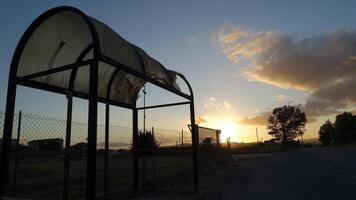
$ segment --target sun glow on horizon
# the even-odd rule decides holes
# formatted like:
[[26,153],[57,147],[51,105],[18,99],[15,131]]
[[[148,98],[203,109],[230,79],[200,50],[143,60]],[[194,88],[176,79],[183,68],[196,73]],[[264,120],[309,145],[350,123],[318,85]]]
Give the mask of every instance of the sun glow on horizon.
[[232,142],[233,141],[237,141],[238,139],[238,130],[239,126],[238,123],[235,122],[231,120],[221,120],[211,125],[216,129],[220,129],[221,130],[221,134],[220,138],[221,142],[225,143],[228,138],[230,138]]

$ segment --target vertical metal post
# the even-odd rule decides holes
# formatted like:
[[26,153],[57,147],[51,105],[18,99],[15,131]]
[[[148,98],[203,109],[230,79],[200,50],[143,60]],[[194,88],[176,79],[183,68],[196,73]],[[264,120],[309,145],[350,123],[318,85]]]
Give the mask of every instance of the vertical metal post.
[[227,139],[227,143],[228,157],[229,160],[232,160],[231,147],[231,140],[229,136]]
[[[153,158],[152,156],[153,168],[153,178],[155,181],[156,177],[156,172],[155,157],[156,156],[155,153],[156,149],[153,150],[153,156],[152,154]],[[152,134],[155,141],[156,141],[155,135],[154,132],[154,127],[152,127]]]
[[69,198],[68,195],[69,172],[70,153],[71,137],[72,114],[72,107],[73,99],[72,92],[70,91],[68,91],[66,95],[67,99],[67,110],[66,129],[65,147],[64,168],[63,188],[63,196],[62,194],[63,200],[67,200]]
[[146,121],[146,108],[145,110],[146,103],[146,99],[145,97],[147,93],[146,94],[146,89],[144,84],[143,92],[144,96],[143,94],[143,102],[144,100],[143,105],[144,106],[143,113],[143,130],[145,134],[146,130],[146,125],[145,127]]
[[88,137],[87,160],[87,173],[86,194],[86,200],[92,200],[96,199],[96,159],[97,137],[97,101],[98,79],[98,61],[95,59],[90,67],[90,74],[89,93],[90,93],[88,113]]
[[220,138],[221,130],[216,130],[216,136],[217,148],[220,148]]
[[138,131],[138,111],[135,107],[133,110],[133,146],[132,150],[133,154],[133,186],[134,190],[138,191],[139,189],[139,177],[138,170],[139,172],[138,160],[137,149]]
[[20,110],[18,118],[18,122],[17,137],[16,145],[15,156],[14,170],[13,187],[13,194],[15,197],[16,193],[17,177],[18,155],[19,151],[18,153],[19,147],[20,137],[21,127],[22,115],[22,111]]
[[182,128],[181,133],[181,143],[180,158],[180,170],[182,175],[183,173],[183,149],[184,145],[183,140],[184,135],[182,134],[184,133]]
[[216,130],[216,151],[215,156],[216,154],[216,160],[215,158],[216,163],[214,164],[219,164],[221,158],[220,143],[220,138],[221,130]]
[[198,193],[199,189],[199,147],[199,138],[198,127],[195,123],[195,115],[194,104],[194,100],[193,98],[191,99],[190,108],[191,127],[192,129],[192,139],[193,157],[193,168],[194,186],[194,192],[197,193]]
[[104,172],[104,199],[107,199],[108,197],[108,187],[109,169],[109,126],[110,120],[109,122],[110,112],[110,105],[108,104],[106,104],[105,115],[105,155]]
[[0,196],[4,196],[8,194],[9,171],[10,165],[11,143],[13,124],[14,113],[16,96],[16,84],[14,80],[15,73],[13,69],[15,68],[11,65],[7,94],[6,107],[4,125],[3,129],[2,146],[1,156],[0,159],[1,159],[0,164]]

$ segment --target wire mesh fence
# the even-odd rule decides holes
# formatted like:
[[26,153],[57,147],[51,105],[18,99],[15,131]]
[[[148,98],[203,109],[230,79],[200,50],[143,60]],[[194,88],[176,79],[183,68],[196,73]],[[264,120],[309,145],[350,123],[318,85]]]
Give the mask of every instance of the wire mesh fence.
[[225,144],[220,143],[220,138],[221,130],[213,129],[199,126],[198,128],[199,134],[199,164],[201,171],[204,170],[210,170],[211,167],[224,163],[228,158],[228,152],[227,147],[229,147]]
[[139,157],[139,166],[140,182],[143,189],[157,191],[192,191],[193,185],[193,164],[191,136],[190,132],[181,130],[181,131],[162,129],[152,129],[159,147],[154,150],[151,154],[141,154]]
[[[69,154],[68,186],[65,187],[65,154],[66,120],[58,118],[21,112],[15,114],[14,119],[10,173],[10,186],[12,196],[17,198],[46,199],[63,199],[64,194],[69,199],[79,199],[85,196],[86,188],[87,140],[88,124],[72,121]],[[158,147],[153,149],[143,150],[139,155],[139,183],[141,189],[156,191],[192,191],[194,183],[193,176],[193,163],[192,136],[190,131],[152,128],[152,132]],[[109,125],[108,174],[107,188],[109,199],[123,195],[133,187],[133,164],[131,148],[133,128]],[[219,131],[202,127],[199,127],[199,167],[203,173],[209,173],[211,167],[223,162],[226,157],[226,145],[219,145]],[[97,155],[96,188],[98,197],[103,196],[105,189],[104,175],[105,161],[105,125],[97,125]],[[0,130],[2,134],[4,122],[4,112],[0,110]],[[64,188],[69,188],[65,192]]]
[[[64,191],[64,171],[66,124],[66,120],[53,117],[27,113],[17,113],[14,120],[10,174],[10,184],[12,196],[18,198],[45,199],[63,199]],[[192,175],[193,171],[192,156],[191,133],[186,131],[179,131],[164,129],[153,129],[159,147],[152,154],[139,156],[139,172],[140,184],[143,189],[160,190],[192,190],[193,184]],[[111,197],[115,197],[132,187],[132,174],[133,166],[131,149],[132,143],[132,128],[110,125],[109,130],[109,147],[108,190]],[[86,180],[87,130],[88,124],[72,121],[69,155],[68,199],[77,199],[85,196]],[[102,196],[104,191],[105,125],[98,125],[97,134],[97,163],[96,186],[98,196]],[[0,110],[0,130],[3,131],[4,112]]]

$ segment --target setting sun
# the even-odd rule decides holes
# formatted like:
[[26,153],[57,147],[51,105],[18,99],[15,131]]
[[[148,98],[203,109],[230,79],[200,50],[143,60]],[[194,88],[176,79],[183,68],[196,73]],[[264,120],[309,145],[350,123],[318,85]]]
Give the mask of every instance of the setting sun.
[[237,141],[238,135],[237,131],[238,129],[238,125],[237,123],[232,121],[233,120],[222,120],[224,121],[220,121],[213,125],[216,129],[220,129],[221,131],[221,142],[226,142],[227,138],[229,138],[230,136],[231,141]]

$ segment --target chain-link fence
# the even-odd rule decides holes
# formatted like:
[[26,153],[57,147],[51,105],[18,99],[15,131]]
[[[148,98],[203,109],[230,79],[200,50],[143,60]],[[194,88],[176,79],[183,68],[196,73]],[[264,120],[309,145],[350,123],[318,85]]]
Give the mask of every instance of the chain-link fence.
[[[68,184],[65,188],[65,156],[66,120],[52,117],[20,112],[15,114],[14,119],[10,173],[10,185],[12,196],[18,198],[43,199],[63,199],[63,195],[67,194],[68,199],[78,199],[84,197],[86,188],[87,136],[88,127],[86,123],[72,121],[69,154]],[[139,155],[139,180],[140,188],[155,191],[192,191],[194,187],[193,165],[192,136],[190,131],[161,129],[151,129],[158,147],[142,151]],[[132,188],[133,182],[133,164],[131,148],[133,132],[132,128],[110,125],[109,129],[108,172],[107,190],[109,199],[120,197]],[[210,168],[225,161],[227,157],[227,145],[219,144],[220,131],[199,126],[199,168],[202,173],[210,173]],[[105,188],[104,174],[105,164],[105,125],[98,125],[97,134],[97,157],[96,188],[98,197],[103,196]],[[0,131],[3,132],[4,112],[0,110]]]
[[[43,199],[63,199],[64,191],[64,172],[66,124],[66,120],[57,118],[27,113],[16,113],[14,121],[10,173],[10,186],[12,196],[18,198]],[[159,190],[192,191],[193,185],[193,174],[191,133],[186,131],[179,131],[163,129],[152,129],[159,147],[149,155],[139,155],[139,181],[142,189]],[[110,125],[109,130],[109,147],[108,190],[109,197],[116,198],[132,188],[133,163],[131,151],[132,141],[132,128]],[[85,196],[86,182],[87,129],[87,124],[73,121],[71,131],[71,140],[69,154],[68,199],[77,199]],[[97,196],[103,196],[104,191],[105,125],[98,125],[97,138]],[[2,134],[4,119],[4,112],[0,111],[0,129]]]
[[208,170],[212,167],[225,162],[229,159],[229,149],[227,144],[226,143],[222,143],[220,142],[221,130],[213,129],[199,126],[198,128],[199,134],[199,164],[201,171],[204,170]]
[[192,191],[193,187],[193,164],[191,136],[191,133],[186,131],[179,131],[164,129],[151,129],[159,146],[151,153],[147,155],[143,154],[139,155],[139,171],[140,183],[143,189],[154,191]]

